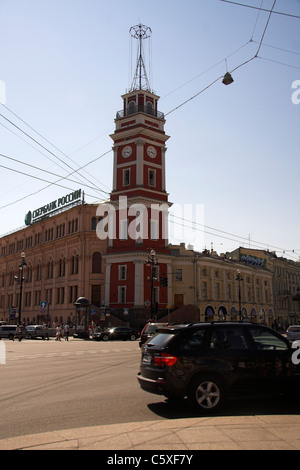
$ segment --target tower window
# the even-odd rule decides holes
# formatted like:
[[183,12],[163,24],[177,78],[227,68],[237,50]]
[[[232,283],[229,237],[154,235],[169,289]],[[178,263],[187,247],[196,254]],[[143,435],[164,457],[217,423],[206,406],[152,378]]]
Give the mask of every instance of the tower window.
[[130,183],[130,169],[124,169],[123,172],[123,186],[128,186]]
[[121,304],[125,303],[126,301],[126,286],[118,286],[118,303]]
[[159,225],[158,220],[150,220],[150,239],[153,240],[158,240],[159,236]]
[[119,268],[119,280],[126,280],[127,276],[127,266],[125,265],[120,265]]
[[149,186],[155,187],[156,185],[156,171],[151,169],[149,169],[149,174],[148,172],[149,180]]

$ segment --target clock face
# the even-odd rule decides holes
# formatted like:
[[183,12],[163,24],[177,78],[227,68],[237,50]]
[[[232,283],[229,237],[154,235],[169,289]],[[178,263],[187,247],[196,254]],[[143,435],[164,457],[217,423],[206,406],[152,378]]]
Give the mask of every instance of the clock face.
[[154,147],[150,146],[149,146],[147,150],[147,153],[150,158],[155,158],[157,154],[156,149]]
[[124,148],[122,152],[122,156],[125,158],[127,158],[131,156],[132,152],[132,148],[131,146],[128,146],[124,147]]

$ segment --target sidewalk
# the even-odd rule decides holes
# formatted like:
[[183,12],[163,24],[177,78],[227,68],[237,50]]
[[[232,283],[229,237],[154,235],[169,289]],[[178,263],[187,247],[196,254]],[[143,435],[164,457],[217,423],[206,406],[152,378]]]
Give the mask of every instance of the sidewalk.
[[242,416],[206,417],[126,423],[64,430],[10,438],[0,441],[0,450],[108,450],[115,451],[119,450],[136,451],[142,450],[181,451],[206,450],[300,450],[300,415],[255,415],[253,416]]

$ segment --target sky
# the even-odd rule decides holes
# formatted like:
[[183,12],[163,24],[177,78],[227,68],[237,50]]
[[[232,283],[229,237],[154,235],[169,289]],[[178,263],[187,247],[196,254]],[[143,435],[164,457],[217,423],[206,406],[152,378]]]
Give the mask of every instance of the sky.
[[[242,246],[269,250],[295,261],[300,260],[300,158],[300,0],[266,0],[242,0],[231,3],[220,0],[0,0],[0,236],[24,226],[25,213],[80,188],[85,191],[85,201],[93,203],[108,198],[112,187],[113,154],[110,134],[114,133],[116,112],[122,108],[121,96],[130,88],[136,57],[137,42],[129,34],[130,27],[141,23],[151,28],[151,37],[143,42],[146,67],[152,90],[160,97],[158,109],[166,114],[165,130],[168,136],[166,158],[166,180],[169,199],[173,204],[173,215],[170,219],[170,241],[174,243],[186,242],[199,251],[212,248],[220,254]],[[226,87],[221,81],[227,70],[235,81]]]

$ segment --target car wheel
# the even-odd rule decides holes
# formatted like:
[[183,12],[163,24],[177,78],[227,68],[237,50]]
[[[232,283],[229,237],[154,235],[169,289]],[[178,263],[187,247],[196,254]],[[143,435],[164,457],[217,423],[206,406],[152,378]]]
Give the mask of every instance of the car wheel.
[[103,341],[108,341],[109,340],[109,336],[107,335],[103,335]]
[[213,412],[220,407],[223,402],[224,398],[224,390],[220,380],[212,376],[201,376],[193,381],[188,392],[188,399],[192,406],[198,410],[207,413]]
[[136,339],[136,337],[133,333],[130,337],[131,342],[132,341],[135,341]]

